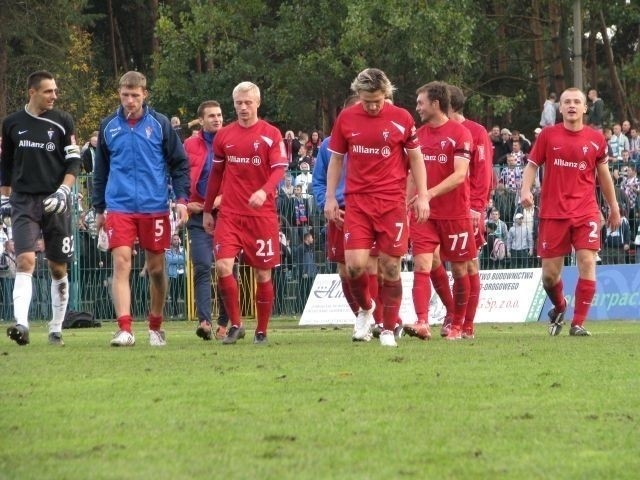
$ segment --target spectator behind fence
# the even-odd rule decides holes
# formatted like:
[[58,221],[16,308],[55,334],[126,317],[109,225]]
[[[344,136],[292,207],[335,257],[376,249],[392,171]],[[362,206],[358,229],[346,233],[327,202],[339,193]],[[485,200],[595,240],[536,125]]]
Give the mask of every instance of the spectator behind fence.
[[315,262],[314,253],[314,240],[313,235],[309,232],[304,234],[302,243],[296,247],[295,254],[295,259],[303,305],[304,306],[310,293],[315,277],[318,272],[318,268]]
[[637,165],[640,161],[640,136],[637,128],[631,128],[630,132],[629,143],[629,150],[632,163],[633,162]]
[[301,190],[303,198],[307,199],[311,193],[312,195],[312,174],[310,170],[310,164],[306,161],[302,161],[299,166],[301,172],[295,177],[294,184],[295,187],[301,187]]
[[4,242],[4,249],[0,257],[0,299],[1,303],[0,316],[0,320],[8,320],[13,317],[12,306],[12,295],[16,272],[16,261],[14,241],[9,239]]
[[165,251],[165,260],[169,285],[168,286],[168,296],[166,308],[171,318],[183,318],[185,313],[184,311],[185,275],[185,254],[180,235],[174,234],[171,239],[171,247]]
[[609,226],[605,226],[605,233],[604,248],[600,255],[604,264],[623,264],[627,263],[627,259],[632,243],[630,224],[627,218],[625,209],[621,207],[621,222],[618,228],[613,229]]
[[146,269],[150,284],[150,305],[148,315],[149,342],[151,346],[166,346],[165,333],[161,328],[167,288],[165,268],[165,250],[170,246],[169,199],[168,177],[175,193],[179,223],[187,221],[186,203],[189,196],[189,164],[179,138],[166,116],[157,112],[146,104],[148,93],[145,75],[131,70],[120,77],[119,86],[120,107],[101,122],[94,177],[93,204],[96,210],[96,227],[98,231],[105,225],[105,210],[109,209],[105,229],[110,233],[109,244],[112,252],[114,269],[113,280],[113,295],[119,330],[111,340],[111,346],[132,346],[136,342],[132,332],[131,290],[129,284],[132,267],[132,252],[136,238],[145,251]]
[[486,225],[490,222],[494,224],[494,235],[501,240],[506,244],[508,229],[506,224],[501,218],[500,212],[495,208],[491,211],[489,220]]
[[539,124],[542,128],[554,125],[555,123],[557,110],[556,95],[554,92],[551,92],[544,103]]
[[588,93],[588,97],[589,101],[587,115],[587,125],[598,130],[602,130],[604,119],[604,103],[602,99],[598,97],[597,90],[591,89]]
[[[29,341],[29,327],[28,314],[33,292],[32,277],[35,267],[36,242],[40,235],[44,236],[48,267],[52,278],[50,290],[53,314],[48,326],[50,344],[62,346],[62,326],[69,299],[69,285],[67,273],[67,263],[73,258],[70,199],[70,193],[80,169],[80,148],[76,145],[73,120],[69,114],[53,108],[58,96],[57,84],[53,76],[47,71],[37,71],[28,76],[27,83],[29,102],[23,109],[6,117],[2,124],[0,168],[0,195],[9,196],[12,208],[11,219],[17,260],[17,270],[13,294],[15,324],[7,328],[7,336],[19,345],[27,345]],[[37,146],[47,145],[45,149]]]
[[507,237],[506,248],[506,255],[510,262],[510,268],[528,268],[532,265],[530,261],[533,254],[533,233],[523,221],[524,217],[522,213],[517,213],[514,217],[514,224],[509,230]]

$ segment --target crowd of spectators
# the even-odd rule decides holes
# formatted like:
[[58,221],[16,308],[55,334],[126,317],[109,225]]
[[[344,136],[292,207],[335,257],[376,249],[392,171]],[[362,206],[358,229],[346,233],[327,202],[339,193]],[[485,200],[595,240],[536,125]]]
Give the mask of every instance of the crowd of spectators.
[[[318,131],[308,133],[288,130],[283,136],[290,168],[276,193],[280,225],[281,264],[273,273],[276,295],[274,314],[300,313],[317,273],[334,273],[337,267],[326,260],[324,213],[318,209],[312,193],[313,169],[323,134]],[[541,129],[558,121],[555,95],[550,94],[542,110],[540,125],[528,136],[516,128],[495,125],[488,130],[493,147],[493,181],[490,198],[483,216],[487,233],[487,243],[479,250],[481,269],[520,268],[540,267],[540,262],[536,255],[538,205],[525,210],[520,204],[519,193],[527,157]],[[609,163],[623,220],[619,229],[610,232],[603,223],[601,231],[602,247],[599,257],[601,264],[640,263],[640,255],[635,253],[640,246],[640,181],[638,174],[640,163],[640,138],[637,127],[626,121],[612,123],[610,128],[603,118],[601,99],[589,91],[589,124],[603,131],[609,146]],[[94,132],[83,148],[83,171],[78,180],[77,221],[77,246],[83,295],[91,298],[83,306],[96,312],[102,318],[112,318],[110,254],[98,249],[93,209],[82,204],[82,198],[91,198],[93,162],[98,132]],[[185,314],[186,281],[185,231],[172,224],[172,245],[165,255],[170,288],[165,314],[169,318],[183,318]],[[0,318],[10,319],[10,294],[15,273],[15,262],[7,227],[4,223],[0,235]],[[48,272],[42,251],[35,275],[34,301],[30,315],[34,318],[49,318]],[[135,315],[143,315],[148,301],[144,263],[144,254],[135,248],[132,277],[133,307]],[[182,139],[188,137],[177,118],[172,120]],[[411,269],[412,262],[410,252],[403,261],[404,269]],[[539,192],[540,181],[538,177],[534,191]],[[606,214],[604,201],[602,201],[603,219]]]

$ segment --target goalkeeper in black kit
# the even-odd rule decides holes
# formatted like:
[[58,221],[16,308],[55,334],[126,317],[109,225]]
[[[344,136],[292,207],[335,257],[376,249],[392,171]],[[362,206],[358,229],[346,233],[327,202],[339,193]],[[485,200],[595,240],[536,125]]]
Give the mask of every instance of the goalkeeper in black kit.
[[45,252],[52,279],[51,296],[53,316],[49,324],[49,344],[63,346],[61,329],[69,298],[67,266],[73,256],[73,238],[71,230],[70,192],[80,168],[81,161],[80,152],[75,140],[73,120],[69,114],[53,108],[58,92],[55,80],[50,72],[38,71],[29,75],[27,83],[29,102],[23,109],[8,116],[3,120],[0,169],[0,194],[10,197],[12,226],[17,265],[13,297],[15,323],[7,329],[7,336],[19,345],[27,345],[29,341],[28,313],[32,297],[32,275],[34,271],[36,243],[39,237],[44,238]]

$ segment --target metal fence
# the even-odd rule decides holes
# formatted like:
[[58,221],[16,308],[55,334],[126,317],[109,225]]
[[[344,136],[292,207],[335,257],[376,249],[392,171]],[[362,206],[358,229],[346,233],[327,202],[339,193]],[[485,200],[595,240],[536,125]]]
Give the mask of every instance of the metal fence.
[[[111,290],[112,276],[111,254],[97,249],[97,234],[93,222],[93,211],[86,208],[91,192],[91,175],[81,175],[73,195],[73,211],[75,255],[69,269],[70,291],[69,309],[93,312],[98,319],[106,320],[115,319]],[[275,297],[273,308],[274,315],[298,315],[302,313],[313,279],[304,274],[305,270],[299,261],[303,235],[307,232],[312,233],[314,240],[312,249],[316,273],[336,273],[336,264],[327,262],[325,254],[325,225],[323,215],[316,206],[311,195],[307,197],[308,215],[303,223],[296,221],[293,203],[281,195],[277,201],[280,216],[281,236],[288,240],[288,248],[282,248],[281,265],[273,270]],[[189,260],[189,235],[184,229],[178,231],[183,241],[186,262],[183,274],[170,281],[165,312],[166,319],[195,319],[192,269]],[[130,281],[132,296],[132,314],[137,318],[146,318],[149,305],[149,287],[144,268],[144,252],[135,246]],[[51,315],[49,274],[43,254],[38,252],[36,268],[33,279],[34,286],[30,317],[34,319],[48,319]],[[488,245],[480,251],[480,264],[482,269],[526,268],[540,266],[540,259],[523,251],[505,258],[492,258]],[[237,266],[242,316],[255,315],[254,300],[255,282],[250,268],[244,264],[240,255]],[[605,237],[600,256],[602,263],[634,263],[640,259],[640,255],[636,255],[635,230],[632,230],[631,245],[627,251],[621,246],[607,246]],[[0,318],[7,320],[12,318],[11,292],[13,279],[3,278],[0,284]],[[212,307],[215,319],[218,311],[215,271],[212,265]],[[412,258],[408,254],[403,260],[403,270],[412,270]],[[503,212],[507,228],[512,227],[512,210]],[[574,264],[574,258],[570,256],[566,258],[566,265]],[[635,220],[630,228],[637,228]]]

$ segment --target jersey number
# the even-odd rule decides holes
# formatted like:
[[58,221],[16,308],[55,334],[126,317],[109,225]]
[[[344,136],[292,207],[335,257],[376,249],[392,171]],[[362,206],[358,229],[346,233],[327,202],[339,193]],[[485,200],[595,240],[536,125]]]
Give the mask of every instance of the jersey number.
[[[258,249],[255,256],[262,257],[270,257],[274,255],[272,247],[272,239],[268,239],[266,242],[262,239],[257,239],[256,242],[258,245]],[[266,247],[266,252],[264,251]]]
[[592,229],[592,230],[589,234],[589,238],[592,239],[598,239],[599,237],[599,225],[595,222],[591,221],[590,223],[589,221],[589,225]]
[[455,251],[459,239],[461,239],[460,251],[461,250],[465,251],[468,239],[468,232],[461,232],[463,233],[452,235],[447,236],[452,240],[451,251]]
[[155,227],[154,231],[156,239],[160,239],[163,235],[164,231],[164,226],[163,219],[156,219],[155,223]]
[[61,246],[62,253],[66,254],[70,254],[74,251],[73,238],[72,236],[67,236],[69,237],[64,237],[62,241],[62,248]]

